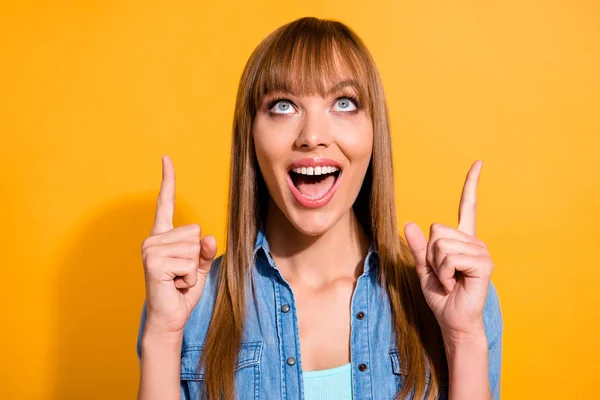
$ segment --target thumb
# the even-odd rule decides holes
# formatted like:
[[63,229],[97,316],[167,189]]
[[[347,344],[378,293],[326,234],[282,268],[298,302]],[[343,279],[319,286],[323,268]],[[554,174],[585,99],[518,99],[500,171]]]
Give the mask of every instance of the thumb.
[[407,243],[414,258],[416,269],[419,276],[421,277],[428,272],[428,268],[426,261],[426,254],[428,242],[424,234],[418,225],[413,222],[407,222],[404,227],[404,231]]
[[201,247],[199,257],[199,261],[198,268],[201,273],[208,274],[213,260],[216,255],[217,251],[216,239],[212,235],[208,235],[203,237],[200,243]]
[[207,278],[211,269],[213,259],[216,255],[217,251],[216,241],[214,237],[210,235],[207,235],[202,238],[200,242],[200,250],[198,268],[198,280],[195,286],[190,288],[187,294],[190,301],[194,306],[199,302],[205,287]]

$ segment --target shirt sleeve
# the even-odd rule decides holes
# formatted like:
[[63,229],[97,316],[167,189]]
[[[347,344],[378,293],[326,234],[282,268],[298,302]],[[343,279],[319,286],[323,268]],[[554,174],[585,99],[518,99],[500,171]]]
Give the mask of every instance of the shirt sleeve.
[[503,326],[502,315],[497,290],[491,281],[484,309],[484,314],[483,318],[485,331],[488,343],[488,369],[491,392],[493,400],[500,400],[501,373],[502,355],[502,342]]

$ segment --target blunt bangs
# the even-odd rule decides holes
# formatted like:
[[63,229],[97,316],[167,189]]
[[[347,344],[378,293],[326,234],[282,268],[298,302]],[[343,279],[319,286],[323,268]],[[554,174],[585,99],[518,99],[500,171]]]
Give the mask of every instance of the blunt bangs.
[[372,101],[367,68],[368,62],[362,60],[359,48],[345,26],[337,22],[311,19],[287,26],[287,29],[275,31],[264,43],[266,47],[263,59],[258,61],[256,78],[252,85],[250,103],[253,107],[252,115],[259,109],[264,97],[271,93],[288,93],[298,96],[320,95],[325,98],[334,85],[344,81],[350,81],[366,111],[370,116]]

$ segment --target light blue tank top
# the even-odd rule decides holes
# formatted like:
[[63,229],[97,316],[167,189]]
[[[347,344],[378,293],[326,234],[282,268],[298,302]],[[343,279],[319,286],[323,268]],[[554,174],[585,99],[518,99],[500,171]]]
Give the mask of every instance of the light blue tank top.
[[329,369],[314,371],[302,372],[304,384],[304,398],[307,400],[352,400],[351,362],[341,366]]

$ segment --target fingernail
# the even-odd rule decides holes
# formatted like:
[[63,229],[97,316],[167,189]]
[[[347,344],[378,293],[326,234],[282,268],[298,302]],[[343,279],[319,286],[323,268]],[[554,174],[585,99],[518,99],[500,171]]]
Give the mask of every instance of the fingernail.
[[405,228],[407,224],[411,222],[412,221],[409,221],[405,223],[403,228]]

